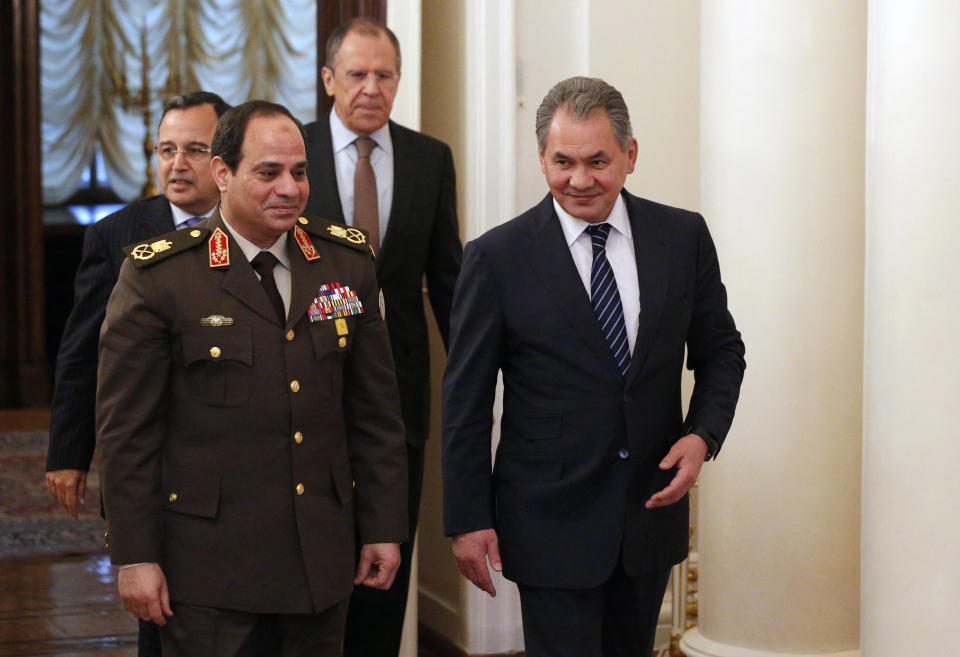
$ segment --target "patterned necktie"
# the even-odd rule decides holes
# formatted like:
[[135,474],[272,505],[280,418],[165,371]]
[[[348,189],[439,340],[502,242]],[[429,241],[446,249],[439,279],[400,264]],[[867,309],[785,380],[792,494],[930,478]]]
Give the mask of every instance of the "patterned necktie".
[[606,255],[605,247],[611,227],[608,223],[590,225],[586,230],[592,239],[593,257],[591,275],[591,298],[594,311],[599,323],[604,337],[614,357],[621,375],[625,378],[629,370],[630,360],[629,346],[619,292],[613,271]]
[[184,227],[191,227],[204,220],[206,217],[198,216],[193,216],[186,220],[183,224]]
[[358,157],[355,170],[354,185],[354,218],[353,225],[367,232],[369,236],[369,240],[375,250],[379,250],[379,236],[380,238],[378,211],[377,187],[374,173],[370,160],[371,153],[377,143],[368,137],[360,137],[354,141]]
[[273,272],[274,268],[279,262],[277,258],[273,254],[268,251],[261,251],[250,263],[260,276],[260,281],[277,314],[281,326],[285,326],[286,314],[282,298],[277,287]]

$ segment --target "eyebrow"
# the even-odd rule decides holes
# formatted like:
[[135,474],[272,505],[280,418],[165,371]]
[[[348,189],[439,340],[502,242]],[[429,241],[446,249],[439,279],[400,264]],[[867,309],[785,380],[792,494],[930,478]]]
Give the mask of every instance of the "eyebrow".
[[[601,149],[601,150],[589,155],[583,159],[590,160],[600,158],[604,158],[608,157],[605,151]],[[572,160],[576,159],[562,152],[558,151],[553,154],[552,159],[563,159]]]
[[[206,142],[198,140],[193,140],[185,143],[188,146],[192,146],[197,145],[207,147],[208,145]],[[158,146],[166,145],[168,144],[173,145],[177,145],[175,141],[171,140],[165,140],[160,142],[159,142]]]

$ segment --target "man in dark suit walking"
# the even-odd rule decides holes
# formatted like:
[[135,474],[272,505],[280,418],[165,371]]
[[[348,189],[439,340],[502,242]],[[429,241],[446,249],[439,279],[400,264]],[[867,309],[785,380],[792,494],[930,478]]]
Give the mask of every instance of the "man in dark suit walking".
[[406,456],[395,377],[371,254],[362,232],[301,216],[309,190],[302,128],[284,106],[252,100],[224,113],[213,139],[211,168],[222,198],[218,211],[202,223],[131,246],[108,305],[101,333],[96,427],[103,474],[103,497],[120,595],[129,612],[160,624],[164,657],[227,657],[262,653],[283,657],[340,656],[348,598],[355,585],[389,589],[400,561],[399,543],[406,539]]
[[[229,107],[217,94],[201,91],[174,97],[165,105],[158,129],[158,179],[163,195],[133,202],[86,229],[81,260],[75,279],[74,304],[64,329],[57,360],[46,473],[47,487],[72,517],[77,518],[79,503],[83,505],[86,481],[95,447],[94,408],[97,365],[97,344],[108,298],[117,280],[124,257],[123,247],[142,239],[194,223],[211,214],[219,201],[219,192],[210,172],[210,146],[218,119]],[[159,638],[153,624],[141,623],[140,656],[159,655]]]
[[[527,656],[650,656],[658,615],[671,567],[688,554],[688,493],[706,458],[716,456],[731,424],[744,370],[744,347],[727,305],[713,242],[701,215],[637,198],[622,188],[634,166],[638,148],[621,93],[601,80],[572,77],[550,90],[536,114],[540,162],[551,192],[539,205],[468,244],[454,299],[449,360],[444,381],[444,521],[460,571],[482,590],[495,594],[486,561],[519,585]],[[500,443],[491,469],[492,404],[498,371],[503,371],[504,393]],[[682,415],[680,381],[685,348],[696,382],[686,419]]]
[[400,49],[395,35],[387,27],[367,19],[356,19],[338,26],[327,41],[326,62],[322,74],[326,92],[334,98],[335,110],[306,126],[311,192],[306,213],[368,230],[377,252],[376,271],[383,292],[387,325],[396,367],[407,440],[408,461],[410,541],[401,546],[403,562],[394,587],[387,592],[358,588],[350,602],[344,654],[350,657],[396,657],[399,650],[409,582],[412,547],[417,524],[430,411],[429,349],[422,293],[424,276],[434,316],[445,346],[448,334],[450,307],[462,250],[458,235],[454,165],[448,145],[388,120],[400,78]]

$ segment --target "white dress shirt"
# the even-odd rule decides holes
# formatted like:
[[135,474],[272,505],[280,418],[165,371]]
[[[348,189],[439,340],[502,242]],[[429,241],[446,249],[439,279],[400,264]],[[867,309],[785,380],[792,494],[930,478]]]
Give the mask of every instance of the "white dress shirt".
[[[614,206],[605,221],[612,226],[606,245],[606,255],[614,274],[621,300],[630,353],[633,354],[639,323],[640,301],[635,252],[630,222],[622,196],[618,196]],[[585,232],[590,223],[567,214],[557,201],[553,199],[554,208],[559,218],[562,229],[573,260],[589,297],[591,293],[591,275],[593,256],[592,241],[590,235]]]
[[[338,190],[345,221],[349,225],[353,225],[354,203],[354,176],[358,156],[354,141],[359,137],[341,122],[335,108],[329,113],[332,143]],[[370,158],[377,186],[380,245],[385,235],[392,205],[394,170],[394,154],[388,123],[368,136],[377,143]]]
[[[262,250],[266,250],[272,253],[279,261],[274,268],[274,278],[279,292],[284,304],[285,313],[289,317],[291,298],[291,287],[292,287],[289,256],[286,248],[288,233],[283,233],[269,249],[263,249],[252,243],[232,228],[226,218],[222,216],[224,224],[248,261],[252,261]],[[254,271],[259,280],[260,276]]]

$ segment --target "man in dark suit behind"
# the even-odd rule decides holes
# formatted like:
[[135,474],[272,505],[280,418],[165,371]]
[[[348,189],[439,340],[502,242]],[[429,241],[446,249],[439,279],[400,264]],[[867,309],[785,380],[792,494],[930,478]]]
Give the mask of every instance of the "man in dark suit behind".
[[[369,230],[377,248],[376,271],[383,292],[387,325],[396,367],[408,447],[410,541],[401,546],[403,560],[394,587],[387,592],[358,587],[350,603],[344,653],[349,657],[396,657],[399,650],[409,582],[411,556],[422,487],[425,442],[428,436],[430,408],[429,349],[422,293],[424,276],[441,336],[446,346],[451,302],[462,250],[458,235],[454,165],[448,145],[388,120],[400,77],[400,49],[395,35],[387,27],[367,19],[356,19],[338,26],[328,39],[322,76],[327,93],[334,97],[335,111],[306,126],[311,192],[306,213]],[[376,181],[377,226],[356,221],[354,191],[359,138],[370,137],[375,143],[369,157]]]
[[[284,106],[252,100],[224,113],[213,139],[211,169],[222,198],[218,210],[205,222],[132,245],[108,304],[101,334],[96,409],[104,504],[111,540],[111,560],[120,567],[118,589],[128,611],[160,624],[164,657],[225,657],[267,654],[279,657],[339,657],[348,598],[356,584],[389,589],[400,561],[399,543],[407,538],[405,448],[396,383],[371,254],[361,233],[301,215],[309,190],[302,128]],[[356,563],[355,538],[362,544]]]
[[[74,304],[64,329],[57,360],[46,473],[47,487],[72,517],[77,518],[79,504],[84,504],[85,484],[95,447],[94,408],[97,365],[97,344],[108,298],[117,280],[124,257],[121,247],[195,222],[211,214],[219,201],[219,192],[210,172],[210,147],[218,119],[229,107],[217,94],[201,91],[174,97],[165,105],[158,129],[158,179],[163,195],[133,202],[86,229],[81,260],[75,279]],[[159,640],[153,624],[141,623],[140,656],[159,654]]]
[[[732,421],[744,368],[744,347],[728,308],[713,243],[701,215],[637,198],[622,188],[634,166],[638,150],[622,95],[600,79],[574,78],[559,83],[547,94],[536,115],[540,162],[551,192],[539,205],[468,244],[454,299],[449,359],[444,381],[443,434],[444,521],[461,573],[493,596],[495,592],[486,562],[519,585],[527,657],[650,656],[658,615],[671,567],[686,556],[688,541],[688,490],[694,485],[704,460],[717,454]],[[498,370],[503,372],[504,394],[500,443],[491,469],[492,405]],[[682,415],[680,380],[685,347],[696,381],[686,420]]]

